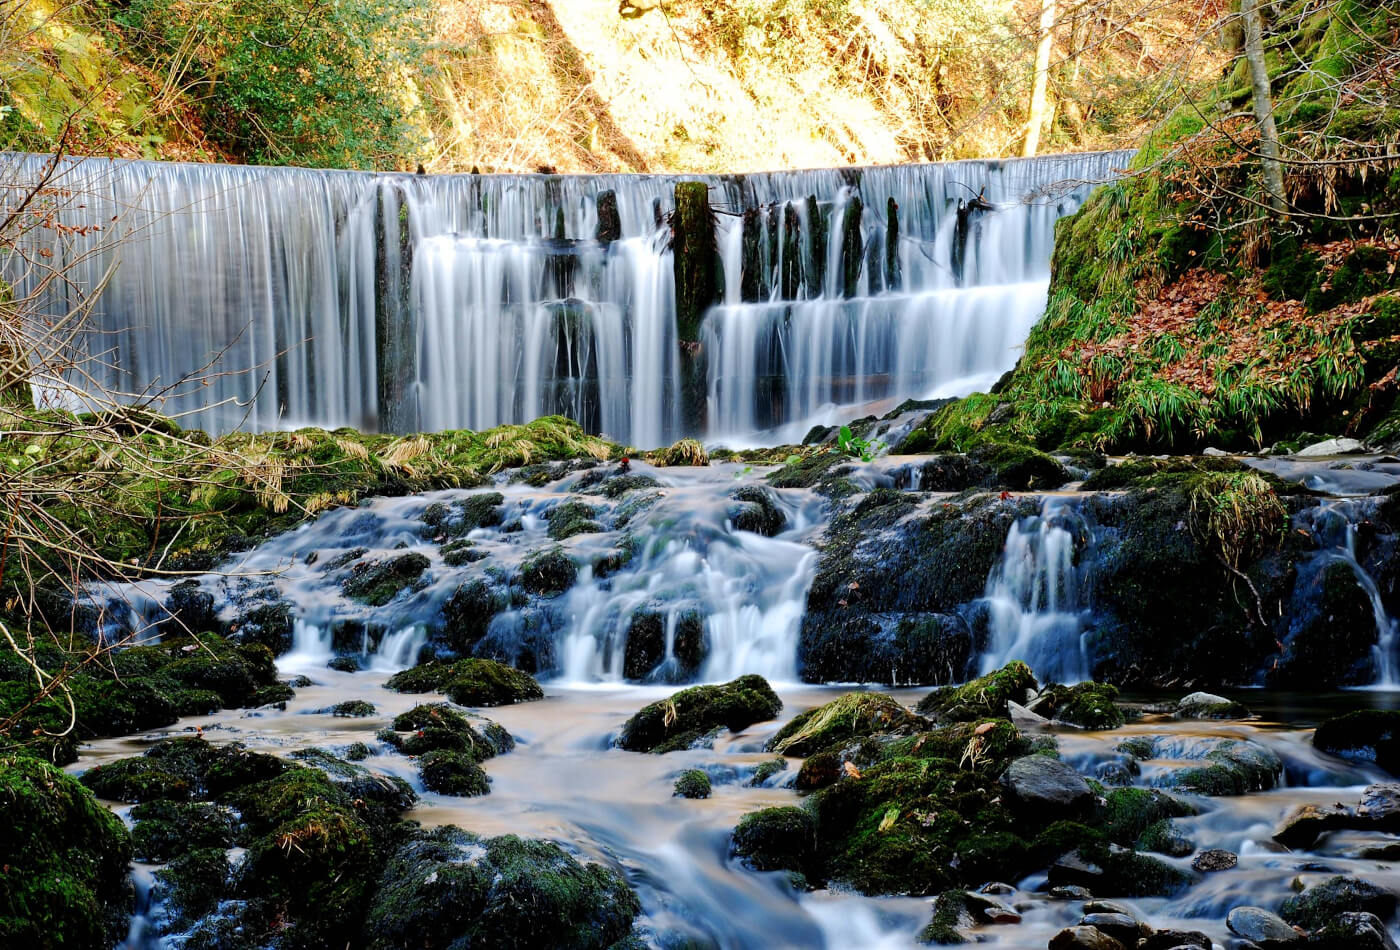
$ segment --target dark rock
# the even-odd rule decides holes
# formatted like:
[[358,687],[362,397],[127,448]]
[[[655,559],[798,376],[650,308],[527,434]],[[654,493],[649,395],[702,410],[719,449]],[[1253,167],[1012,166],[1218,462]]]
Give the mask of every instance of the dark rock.
[[1202,872],[1213,872],[1227,870],[1235,867],[1238,863],[1238,857],[1235,853],[1221,849],[1209,849],[1198,854],[1192,861],[1192,869]]
[[1176,787],[1199,794],[1215,796],[1241,795],[1250,792],[1271,789],[1277,785],[1282,776],[1283,764],[1277,755],[1266,747],[1251,740],[1222,739],[1212,743],[1202,757],[1202,764],[1184,767],[1164,773],[1154,783],[1164,787]]
[[1328,720],[1318,726],[1313,739],[1314,746],[1321,751],[1354,762],[1372,762],[1393,775],[1400,775],[1400,710],[1361,710]]
[[458,655],[469,655],[487,633],[492,619],[509,605],[508,597],[494,589],[483,579],[475,578],[460,584],[443,603],[441,610],[442,624],[437,634],[443,645]]
[[1250,906],[1239,906],[1231,910],[1227,915],[1226,924],[1231,933],[1262,946],[1270,946],[1300,942],[1303,937],[1278,916],[1262,908]]
[[238,642],[262,644],[272,651],[274,656],[279,656],[291,649],[293,637],[292,605],[285,602],[259,604],[242,611],[230,626],[230,638]]
[[1323,805],[1307,803],[1296,807],[1274,828],[1272,838],[1289,849],[1310,849],[1324,833],[1350,826],[1355,818],[1351,810],[1339,804]]
[[1086,780],[1073,768],[1060,760],[1041,755],[1029,755],[1013,761],[1002,775],[1001,784],[1006,790],[1009,803],[1014,811],[1046,822],[1084,813],[1093,797]]
[[354,566],[342,585],[342,589],[347,597],[371,606],[383,606],[395,598],[403,591],[413,586],[430,565],[429,558],[417,552],[407,552],[373,561],[362,562]]
[[1125,950],[1124,944],[1094,927],[1084,926],[1076,926],[1060,930],[1050,941],[1049,946],[1050,950]]
[[520,582],[527,591],[541,595],[550,596],[559,594],[571,587],[577,578],[577,567],[574,562],[562,548],[556,546],[539,552],[526,558],[521,567]]
[[214,606],[215,600],[213,594],[203,590],[196,580],[184,580],[173,585],[165,604],[169,617],[161,622],[160,629],[163,636],[176,636],[184,634],[207,632],[222,632],[224,626],[219,620]]
[[1140,924],[1133,916],[1121,913],[1097,912],[1085,914],[1079,925],[1091,927],[1117,940],[1126,947],[1136,947],[1140,932]]
[[[679,608],[672,616],[666,607],[658,604],[648,606],[633,613],[629,622],[624,650],[624,677],[630,680],[643,680],[651,682],[683,682],[696,677],[707,653],[707,645],[704,615],[696,608]],[[672,655],[668,663],[666,655],[667,624],[673,624]]]
[[1355,813],[1358,821],[1364,823],[1365,828],[1389,831],[1400,831],[1400,784],[1377,784],[1366,787],[1363,791],[1360,803]]
[[678,692],[668,699],[647,705],[625,723],[617,741],[619,746],[630,751],[662,753],[691,747],[715,729],[724,728],[737,732],[756,722],[774,718],[782,706],[781,701],[762,677],[750,674],[723,685],[693,687]]
[[1035,714],[1090,730],[1110,730],[1123,725],[1125,720],[1123,711],[1114,703],[1119,693],[1115,686],[1085,682],[1068,687],[1056,684],[1049,685],[1037,696],[1028,709]]
[[1307,947],[1325,950],[1397,950],[1397,945],[1390,935],[1383,921],[1374,914],[1363,912],[1348,912],[1337,915],[1319,930],[1310,935]]
[[919,713],[946,721],[969,721],[986,717],[1003,717],[1008,715],[1007,701],[1022,701],[1028,691],[1036,688],[1036,682],[1030,668],[1022,661],[1012,661],[1001,669],[958,686],[939,689],[922,699],[916,708]]
[[1397,905],[1397,894],[1363,879],[1335,876],[1285,900],[1278,913],[1286,922],[1307,930],[1319,929],[1338,914],[1350,912],[1366,912],[1387,920],[1394,915]]
[[1212,950],[1213,944],[1209,936],[1202,932],[1192,932],[1172,930],[1159,930],[1140,939],[1136,950],[1189,950],[1194,947],[1200,950]]
[[942,892],[934,901],[932,917],[919,936],[920,943],[939,945],[960,945],[978,942],[974,931],[977,921],[972,914],[966,891],[956,890]]
[[360,660],[354,656],[339,656],[333,658],[327,662],[327,668],[340,672],[350,673],[359,672],[362,668]]
[[1086,900],[1091,896],[1091,892],[1085,887],[1074,885],[1062,885],[1049,888],[1048,893],[1053,900],[1074,901],[1081,901]]
[[[457,539],[478,528],[499,526],[504,519],[502,508],[504,497],[500,492],[483,492],[449,502],[436,502],[428,506],[421,517],[426,526],[422,534],[429,538]],[[365,552],[362,548],[358,557]]]
[[786,517],[779,505],[776,494],[770,489],[754,485],[747,485],[734,489],[729,496],[733,501],[727,509],[727,515],[734,529],[753,532],[772,538],[781,533],[787,525]]

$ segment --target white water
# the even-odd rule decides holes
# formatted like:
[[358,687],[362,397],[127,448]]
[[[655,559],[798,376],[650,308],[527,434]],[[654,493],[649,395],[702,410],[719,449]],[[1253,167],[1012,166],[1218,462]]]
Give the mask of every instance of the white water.
[[[679,384],[672,263],[656,214],[671,209],[677,176],[426,176],[99,160],[67,161],[50,201],[57,220],[82,232],[33,227],[27,236],[72,277],[43,289],[46,313],[66,315],[114,268],[77,345],[82,369],[45,390],[49,401],[80,403],[84,373],[103,386],[154,397],[189,425],[215,430],[344,425],[392,431],[488,426],[562,412],[618,440],[649,447],[688,433],[730,442],[783,425],[794,431],[834,415],[834,406],[970,391],[1007,369],[1043,305],[1055,219],[1076,209],[1092,187],[1127,162],[1125,152],[1033,159],[705,177],[718,218],[723,302],[704,322],[702,357],[709,373],[705,431],[685,433]],[[952,269],[957,203],[982,189],[998,209],[971,218],[960,281]],[[844,300],[842,230],[858,194],[863,203],[855,295]],[[598,194],[616,194],[623,238],[606,247],[595,241]],[[885,282],[887,201],[898,205],[900,287]],[[38,175],[42,157],[0,155],[0,181],[21,183]],[[757,254],[746,262],[740,210],[759,216]],[[21,293],[36,288],[44,275],[0,261]],[[746,270],[766,291],[747,302],[740,288]],[[813,242],[820,223],[826,235],[823,255]],[[785,249],[790,222],[803,232]]]
[[1079,516],[1053,496],[1044,497],[1040,514],[1022,518],[1011,526],[1001,560],[989,577],[983,601],[989,613],[989,644],[980,661],[980,674],[989,673],[1016,659],[1026,662],[1042,682],[1053,681],[1070,684],[1091,678],[1082,634],[1089,613],[1081,604],[1081,581],[1076,565],[1076,540],[1070,526]]

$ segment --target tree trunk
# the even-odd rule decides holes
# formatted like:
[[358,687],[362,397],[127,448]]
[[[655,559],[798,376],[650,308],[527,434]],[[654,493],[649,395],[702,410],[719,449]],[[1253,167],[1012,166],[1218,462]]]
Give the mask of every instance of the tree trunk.
[[1045,115],[1049,72],[1054,40],[1053,32],[1056,16],[1055,0],[1042,0],[1039,41],[1037,49],[1034,79],[1027,120],[1022,157],[1031,157],[1037,154],[1041,129]]
[[1267,70],[1263,37],[1263,24],[1258,0],[1242,0],[1241,10],[1244,27],[1244,50],[1252,82],[1254,109],[1259,126],[1261,163],[1265,188],[1268,193],[1270,208],[1277,214],[1285,214],[1287,210],[1284,194],[1283,173],[1269,77]]

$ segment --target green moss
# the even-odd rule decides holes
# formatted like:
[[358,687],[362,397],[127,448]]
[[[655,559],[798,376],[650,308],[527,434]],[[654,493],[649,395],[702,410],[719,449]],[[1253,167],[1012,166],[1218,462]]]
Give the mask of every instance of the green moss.
[[338,703],[331,707],[331,714],[336,717],[359,718],[374,716],[378,710],[374,704],[363,700],[349,700]]
[[1070,687],[1054,684],[1046,687],[1041,693],[1048,697],[1042,706],[1038,701],[1037,710],[1042,715],[1088,729],[1099,730],[1116,729],[1125,723],[1123,711],[1115,704],[1119,691],[1112,685],[1084,682]]
[[409,552],[375,561],[361,562],[354,567],[342,586],[344,593],[350,598],[372,606],[383,606],[414,585],[422,574],[430,565],[429,558],[417,552]]
[[156,873],[156,882],[159,895],[175,927],[189,926],[202,917],[212,913],[226,894],[230,876],[229,862],[225,849],[221,846],[187,849],[173,859],[167,866]]
[[1160,791],[1140,788],[1113,788],[1106,793],[1096,820],[1111,841],[1126,847],[1132,847],[1153,827],[1166,820],[1194,815],[1198,812],[1191,806]]
[[131,832],[136,859],[150,863],[163,863],[194,850],[210,848],[226,849],[234,846],[237,823],[236,818],[227,808],[203,802],[194,803],[153,800],[136,806],[129,812],[134,824]]
[[779,756],[760,763],[756,766],[748,784],[751,786],[758,787],[763,785],[774,776],[779,774],[787,769],[788,765],[787,761]]
[[561,547],[553,547],[533,554],[525,559],[521,566],[520,581],[523,587],[528,591],[546,596],[559,594],[573,586],[577,576],[577,567],[574,562]]
[[601,532],[604,528],[595,520],[599,512],[585,503],[571,500],[560,504],[549,510],[545,516],[548,523],[548,534],[553,540],[562,541],[580,534]]
[[1035,690],[1036,682],[1030,668],[1022,661],[1012,661],[999,670],[959,686],[942,688],[929,694],[916,706],[919,713],[945,720],[963,721],[991,716],[1006,716],[1008,701],[1024,702],[1027,690]]
[[428,751],[418,758],[419,772],[425,788],[441,794],[456,796],[473,796],[484,795],[489,792],[489,778],[471,754],[441,748]]
[[483,840],[451,826],[413,833],[394,849],[383,871],[364,926],[364,942],[372,950],[431,945],[480,947],[489,950],[604,950],[626,937],[640,909],[639,900],[619,873],[599,865],[579,863],[555,844],[506,836]]
[[773,718],[782,708],[781,700],[762,677],[750,674],[723,685],[693,687],[679,692],[667,699],[646,706],[624,724],[616,744],[629,751],[662,753],[690,748],[711,732],[720,728],[738,731],[756,722]]
[[675,781],[672,795],[689,799],[704,799],[710,797],[712,789],[710,777],[706,772],[700,769],[690,769],[682,773]]
[[786,870],[806,875],[814,870],[817,856],[817,838],[815,820],[809,810],[795,806],[778,806],[747,814],[741,818],[733,833],[732,844],[735,853],[754,869],[762,871]]
[[25,755],[0,755],[0,809],[4,815],[6,830],[0,837],[0,866],[3,870],[3,884],[0,888],[0,940],[10,946],[113,946],[126,931],[134,897],[126,878],[132,843],[124,826],[79,783],[51,766]]
[[1340,876],[1334,876],[1286,899],[1279,910],[1280,916],[1289,923],[1309,931],[1318,930],[1343,913],[1373,913],[1382,920],[1389,920],[1396,912],[1397,898],[1395,893],[1365,880]]
[[427,537],[438,539],[458,539],[477,528],[499,526],[504,518],[501,507],[504,503],[504,496],[498,492],[483,492],[449,502],[437,502],[430,505],[420,517],[427,527],[424,533]]
[[968,934],[975,922],[970,910],[967,891],[951,890],[940,893],[935,900],[931,920],[919,934],[920,943],[942,945],[959,945],[972,942]]
[[436,750],[446,750],[467,754],[477,762],[510,751],[514,746],[514,740],[503,727],[484,719],[471,720],[447,704],[420,704],[395,718],[392,731],[381,732],[381,738],[408,755],[419,755]]
[[781,754],[804,757],[854,738],[865,737],[878,733],[884,734],[915,731],[928,723],[911,713],[897,701],[883,694],[872,693],[849,693],[818,708],[801,713],[782,728],[768,743],[767,749]]
[[543,692],[536,681],[528,674],[490,659],[468,658],[449,662],[435,661],[395,673],[386,683],[387,688],[407,693],[443,692],[459,705],[480,707],[505,705],[544,698]]

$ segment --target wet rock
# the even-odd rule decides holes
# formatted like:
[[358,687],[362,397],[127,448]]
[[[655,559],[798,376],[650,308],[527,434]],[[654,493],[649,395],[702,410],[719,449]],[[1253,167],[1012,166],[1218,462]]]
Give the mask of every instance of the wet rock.
[[409,784],[401,778],[376,772],[335,755],[319,746],[295,751],[292,756],[299,764],[320,770],[332,786],[342,792],[350,801],[370,805],[381,806],[382,814],[396,814],[413,806],[419,799]]
[[1338,914],[1350,912],[1366,912],[1387,920],[1394,915],[1397,905],[1397,894],[1363,879],[1335,876],[1285,900],[1280,909],[1279,915],[1289,923],[1307,930],[1319,929]]
[[442,692],[459,705],[471,707],[493,707],[541,699],[545,695],[536,680],[528,674],[493,660],[478,658],[467,658],[453,661],[434,661],[404,670],[391,676],[385,684],[386,688],[405,693]]
[[1114,703],[1119,693],[1115,686],[1085,682],[1068,687],[1056,684],[1049,685],[1036,697],[1030,708],[1037,714],[1086,729],[1099,730],[1113,729],[1123,725],[1125,720],[1122,710]]
[[1083,813],[1088,807],[1093,797],[1087,781],[1073,768],[1060,760],[1041,755],[1030,755],[1015,760],[1007,768],[1000,780],[1013,811],[1043,821],[1050,821]]
[[247,751],[238,743],[215,747],[201,738],[191,736],[166,739],[151,746],[143,755],[96,766],[83,773],[79,780],[101,798],[138,803],[160,800],[179,802],[201,797],[218,797],[235,787],[281,775],[288,766],[275,756]]
[[1248,718],[1250,714],[1247,708],[1241,704],[1211,693],[1197,692],[1188,695],[1178,702],[1175,713],[1179,719],[1235,719]]
[[1050,950],[1125,950],[1124,944],[1094,927],[1086,926],[1076,926],[1060,930],[1050,941],[1049,946]]
[[558,504],[543,515],[548,523],[548,536],[558,542],[581,534],[602,532],[603,527],[596,519],[600,510],[579,501],[571,500]]
[[359,659],[354,656],[337,656],[328,661],[326,665],[328,669],[346,673],[353,673],[358,672],[362,669],[362,665]]
[[441,610],[441,625],[435,632],[434,642],[439,642],[454,653],[465,656],[470,654],[487,634],[492,619],[509,606],[509,598],[479,577],[460,584],[443,603]]
[[242,643],[253,643],[265,645],[275,656],[279,656],[291,649],[293,636],[292,604],[280,601],[273,603],[263,603],[248,608],[239,613],[230,627],[230,639]]
[[484,840],[450,825],[414,834],[392,851],[371,897],[361,940],[371,950],[429,946],[469,946],[489,950],[528,947],[544,950],[603,950],[625,937],[640,909],[639,901],[620,874],[601,865],[580,863],[554,843],[523,839],[510,835]]
[[939,945],[960,945],[978,942],[974,929],[978,923],[969,907],[967,891],[943,891],[934,901],[932,917],[919,936],[920,943]]
[[1141,926],[1135,918],[1128,914],[1109,912],[1085,913],[1080,922],[1081,926],[1091,927],[1113,938],[1126,947],[1136,947],[1140,932]]
[[1314,746],[1321,751],[1354,762],[1371,762],[1393,775],[1400,775],[1400,710],[1361,710],[1328,720],[1318,726],[1313,739]]
[[449,502],[436,502],[428,506],[421,517],[426,526],[423,533],[426,538],[457,539],[478,528],[500,526],[504,517],[503,509],[504,497],[500,492],[483,492]]
[[1088,888],[1095,893],[1129,897],[1162,896],[1180,892],[1189,882],[1188,876],[1158,859],[1112,844],[1106,846],[1090,844],[1062,856],[1049,868],[1048,881],[1051,886],[1076,885]]
[[1389,831],[1400,830],[1400,785],[1386,783],[1367,786],[1363,791],[1359,805],[1356,811],[1356,818],[1365,828]]
[[[633,612],[629,622],[624,650],[623,675],[629,680],[678,683],[695,678],[708,652],[703,614],[696,608],[684,608],[671,611],[658,604]],[[672,631],[671,658],[666,655],[668,625]]]
[[464,753],[479,762],[514,749],[514,738],[500,725],[484,718],[468,716],[444,703],[418,705],[394,718],[392,729],[380,731],[378,737],[407,756],[419,756],[438,749]]
[[779,534],[786,528],[786,517],[779,505],[776,494],[770,489],[754,485],[747,485],[735,489],[729,494],[732,501],[727,510],[727,515],[735,530],[751,531],[771,538]]
[[883,693],[849,693],[818,708],[801,713],[784,726],[768,743],[767,750],[783,755],[805,757],[851,739],[877,734],[908,734],[928,725],[927,720],[910,712],[899,702]]
[[489,777],[471,755],[450,749],[433,749],[418,757],[418,766],[421,779],[426,789],[445,795],[464,797],[484,795],[489,792]]
[[429,558],[414,551],[371,561],[362,562],[354,566],[342,584],[342,590],[347,597],[370,606],[383,606],[414,585],[430,565]]
[[170,616],[161,622],[160,629],[164,636],[206,632],[222,632],[224,626],[218,618],[213,594],[202,589],[196,580],[184,580],[173,585],[164,606]]
[[1390,935],[1383,921],[1374,914],[1363,912],[1346,912],[1338,915],[1329,921],[1319,930],[1310,935],[1307,947],[1325,950],[1396,950],[1397,945]]
[[1373,652],[1376,636],[1372,602],[1351,565],[1338,558],[1300,564],[1298,579],[1280,621],[1284,652],[1267,673],[1268,685],[1286,688],[1313,689],[1326,686],[1364,685],[1377,677]]
[[1310,849],[1321,836],[1331,831],[1350,826],[1355,819],[1351,810],[1339,804],[1323,805],[1309,803],[1297,806],[1277,825],[1272,834],[1274,840],[1291,849]]
[[546,596],[556,595],[573,586],[577,577],[577,566],[561,547],[556,546],[536,553],[526,558],[521,566],[520,583],[527,591]]
[[1050,720],[1013,701],[1008,701],[1008,715],[1012,722],[1020,729],[1041,729],[1051,724]]
[[743,816],[735,829],[732,840],[733,851],[753,868],[760,871],[785,870],[806,874],[812,870],[816,858],[817,846],[816,826],[812,814],[804,808],[793,806],[782,806],[765,809]]
[[1283,771],[1282,762],[1277,755],[1266,747],[1251,740],[1222,739],[1212,744],[1202,757],[1202,764],[1176,769],[1161,775],[1154,783],[1164,787],[1176,787],[1199,794],[1214,796],[1241,795],[1250,792],[1270,789],[1277,786]]
[[1082,901],[1090,898],[1091,892],[1085,887],[1074,885],[1061,885],[1050,888],[1047,892],[1052,899],[1064,901]]
[[692,747],[715,729],[724,728],[737,732],[757,722],[773,718],[782,708],[781,701],[762,677],[750,674],[723,685],[693,687],[679,692],[667,699],[647,705],[625,723],[617,741],[618,746],[629,751],[663,753]]
[[197,803],[154,800],[135,806],[128,815],[134,823],[132,828],[133,854],[136,859],[149,863],[166,863],[181,855],[204,848],[226,849],[234,846],[237,826],[236,816],[227,808],[209,803]]
[[752,787],[760,787],[765,785],[770,779],[786,770],[788,766],[787,761],[779,756],[760,763],[755,769],[747,784]]
[[1173,930],[1159,930],[1141,938],[1137,946],[1137,950],[1194,950],[1212,950],[1213,944],[1209,936],[1202,932],[1192,932]]
[[225,847],[199,848],[179,855],[156,873],[153,895],[161,904],[167,918],[167,923],[177,928],[189,927],[201,918],[214,912],[228,885],[231,870]]
[[1022,915],[1010,906],[983,891],[967,893],[968,902],[976,917],[985,924],[1001,925],[1019,924],[1022,920]]
[[1365,451],[1365,444],[1356,439],[1342,437],[1328,439],[1308,445],[1294,453],[1296,457],[1316,457],[1360,453]]
[[1007,701],[1019,701],[1036,688],[1036,681],[1029,667],[1021,661],[1012,661],[1001,669],[960,686],[942,688],[931,693],[918,703],[916,708],[919,713],[946,721],[968,721],[982,718],[1008,715]]
[[4,868],[0,897],[0,931],[7,946],[50,947],[112,947],[125,935],[133,905],[133,892],[128,879],[128,864],[132,855],[131,839],[121,821],[94,799],[87,789],[62,771],[27,755],[0,754],[0,812],[4,814],[5,831],[0,836],[0,867]]
[[1192,869],[1202,872],[1213,872],[1227,870],[1235,867],[1238,863],[1238,857],[1235,853],[1222,849],[1210,849],[1202,852],[1192,860]]
[[1265,947],[1286,944],[1299,943],[1303,937],[1282,919],[1273,913],[1262,908],[1250,906],[1240,906],[1231,910],[1227,916],[1226,925],[1231,933]]
[[1192,853],[1195,849],[1194,843],[1176,828],[1175,824],[1169,820],[1161,820],[1149,826],[1133,845],[1140,850],[1176,857],[1183,857]]
[[328,709],[331,716],[350,718],[362,718],[374,716],[377,710],[374,704],[363,700],[349,700],[336,704]]
[[676,780],[673,787],[673,796],[691,799],[705,799],[710,797],[712,789],[711,781],[707,773],[700,769],[690,769],[682,773]]

